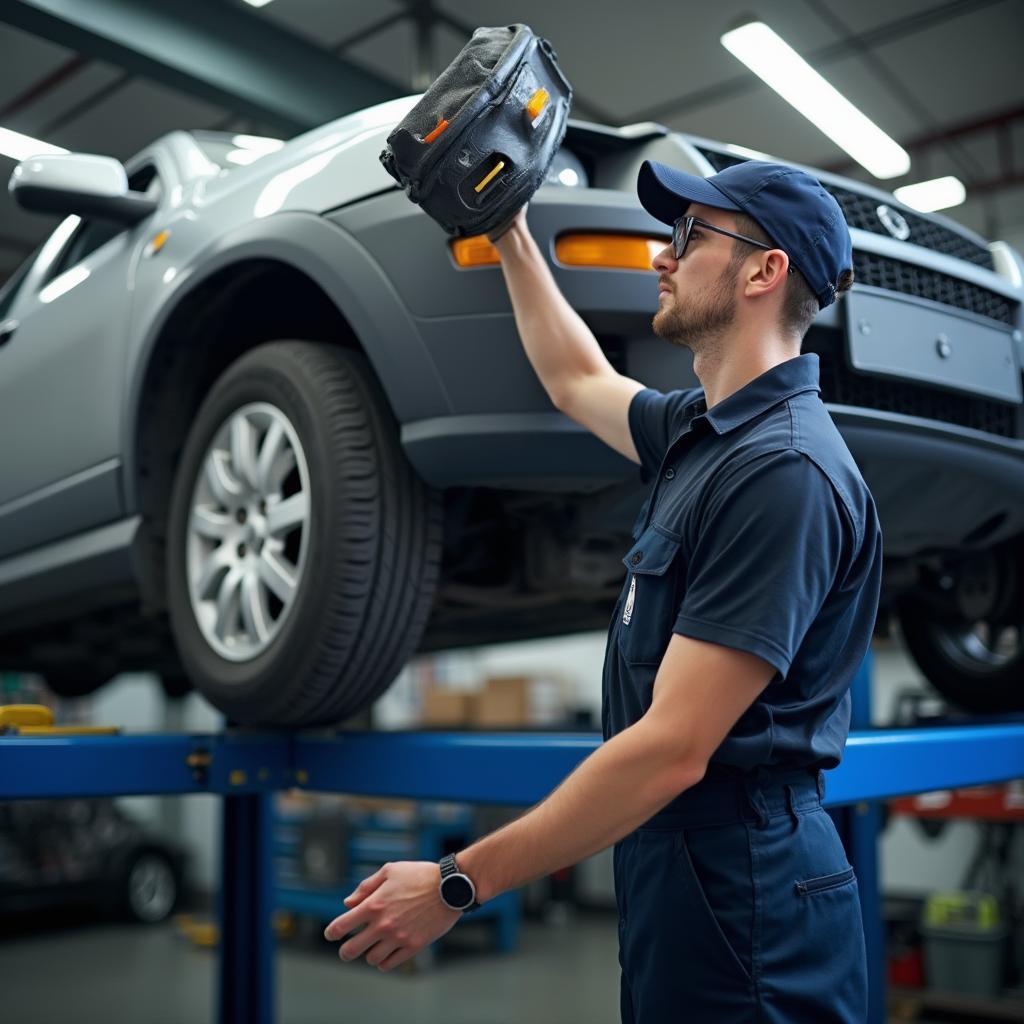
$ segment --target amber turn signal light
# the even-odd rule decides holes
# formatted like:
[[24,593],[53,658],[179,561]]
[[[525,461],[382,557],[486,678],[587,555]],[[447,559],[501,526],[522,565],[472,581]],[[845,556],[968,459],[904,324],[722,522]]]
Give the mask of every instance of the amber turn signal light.
[[460,267],[473,267],[500,264],[500,257],[498,251],[485,235],[459,238],[451,242],[451,250],[456,263]]
[[652,270],[652,260],[669,244],[668,240],[637,236],[592,233],[594,234],[569,234],[561,236],[555,243],[555,257],[562,265],[616,269]]
[[[607,269],[627,269],[651,271],[653,258],[669,244],[669,240],[637,236],[606,234],[569,234],[557,239],[555,246],[555,257],[561,265]],[[497,248],[483,235],[456,239],[450,243],[455,262],[461,268],[501,264]]]

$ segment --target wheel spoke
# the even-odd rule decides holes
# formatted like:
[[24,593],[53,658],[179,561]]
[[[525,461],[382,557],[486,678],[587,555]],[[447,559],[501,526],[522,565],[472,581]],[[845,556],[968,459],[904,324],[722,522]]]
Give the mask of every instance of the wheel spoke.
[[283,482],[297,465],[295,453],[289,446],[279,451],[271,463],[267,472],[266,483],[266,489],[262,492],[266,495],[280,492]]
[[217,611],[215,627],[216,634],[222,641],[226,640],[229,629],[234,627],[238,621],[240,588],[244,573],[242,567],[236,566],[230,569],[221,584],[217,599]]
[[278,488],[270,486],[270,474],[276,460],[281,453],[282,445],[287,438],[283,426],[279,420],[274,419],[269,427],[265,436],[258,456],[256,476],[258,490],[265,496]]
[[993,639],[992,649],[999,654],[1008,657],[1014,656],[1020,649],[1020,629],[1012,625],[1005,625],[996,628]]
[[256,573],[251,570],[245,574],[241,587],[241,612],[244,627],[250,639],[254,639],[260,643],[264,643],[269,635],[269,612],[266,605],[265,596]]
[[291,570],[265,545],[257,562],[260,578],[263,582],[286,606],[294,595],[296,587],[296,582]]
[[211,648],[229,661],[245,661],[260,655],[274,640],[303,583],[312,510],[307,461],[299,436],[285,414],[271,402],[255,401],[236,406],[221,422],[200,465],[189,514],[186,556],[190,598],[196,622]]
[[233,561],[230,549],[226,547],[221,547],[208,556],[202,566],[202,570],[195,584],[195,592],[199,600],[203,601],[211,599],[222,575],[231,568]]
[[235,503],[241,494],[242,488],[228,467],[229,457],[227,453],[219,449],[214,449],[209,453],[204,470],[207,482],[216,500],[224,507],[229,507]]
[[192,512],[191,528],[196,534],[210,540],[223,540],[231,526],[233,520],[231,516],[217,511],[206,505],[197,505]]
[[231,452],[232,468],[239,479],[253,489],[257,488],[256,447],[256,432],[246,415],[239,414],[235,416],[231,423]]
[[306,522],[308,514],[308,499],[305,492],[299,492],[284,500],[272,504],[268,507],[267,516],[267,527],[270,534],[274,535],[287,532],[295,526]]

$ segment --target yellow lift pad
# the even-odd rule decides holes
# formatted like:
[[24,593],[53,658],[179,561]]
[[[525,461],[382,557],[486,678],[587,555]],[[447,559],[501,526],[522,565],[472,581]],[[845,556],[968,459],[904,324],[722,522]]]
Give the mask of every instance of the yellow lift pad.
[[74,735],[95,735],[116,734],[120,731],[118,727],[78,726],[53,726],[53,711],[45,705],[0,705],[0,733],[8,733],[20,735],[47,735],[51,736]]

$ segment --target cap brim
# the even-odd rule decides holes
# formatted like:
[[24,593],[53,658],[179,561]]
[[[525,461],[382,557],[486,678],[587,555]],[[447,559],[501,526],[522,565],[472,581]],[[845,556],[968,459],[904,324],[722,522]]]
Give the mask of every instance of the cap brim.
[[679,171],[667,165],[646,159],[641,166],[637,182],[637,194],[642,205],[654,218],[671,226],[694,202],[722,209],[737,211],[742,209],[706,178]]

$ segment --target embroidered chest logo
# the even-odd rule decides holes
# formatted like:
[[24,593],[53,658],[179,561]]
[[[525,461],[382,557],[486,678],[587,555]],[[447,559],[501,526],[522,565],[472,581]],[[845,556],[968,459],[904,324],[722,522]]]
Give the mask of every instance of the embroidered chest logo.
[[636,587],[636,578],[634,574],[631,580],[630,588],[625,605],[623,617],[622,621],[624,625],[629,625],[632,617],[634,607]]

